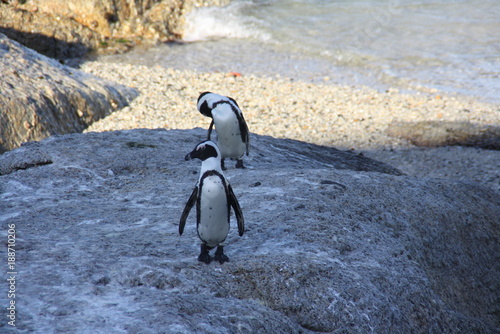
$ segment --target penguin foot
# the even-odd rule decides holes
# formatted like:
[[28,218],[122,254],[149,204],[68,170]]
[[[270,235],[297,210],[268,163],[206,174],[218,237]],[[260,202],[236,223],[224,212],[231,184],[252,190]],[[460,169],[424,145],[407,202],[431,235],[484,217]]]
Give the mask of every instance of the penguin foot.
[[223,246],[218,246],[216,251],[215,254],[214,260],[218,261],[221,265],[222,264],[229,261],[229,259],[223,252]]
[[206,245],[205,244],[201,244],[201,251],[199,256],[198,257],[198,261],[203,262],[206,264],[210,264],[211,260],[212,262],[212,258],[209,254],[209,251]]
[[208,265],[212,261],[212,257],[207,253],[208,254],[200,254],[198,257],[198,261],[202,262]]
[[246,168],[243,164],[243,160],[241,159],[237,159],[237,161],[235,167],[236,168],[244,169]]

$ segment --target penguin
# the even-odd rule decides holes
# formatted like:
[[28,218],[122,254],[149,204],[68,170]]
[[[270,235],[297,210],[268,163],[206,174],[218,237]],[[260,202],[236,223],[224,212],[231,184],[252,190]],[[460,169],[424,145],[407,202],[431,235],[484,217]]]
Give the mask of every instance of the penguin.
[[249,151],[249,132],[248,127],[241,111],[236,101],[229,97],[209,92],[204,92],[199,97],[197,103],[197,108],[204,116],[212,118],[208,131],[207,141],[211,139],[211,134],[214,123],[217,134],[217,144],[221,153],[221,165],[223,170],[225,170],[224,161],[225,158],[237,159],[235,168],[245,168],[243,164],[242,157],[245,152],[248,157]]
[[214,142],[206,140],[198,144],[193,151],[189,153],[185,156],[185,160],[190,160],[196,158],[200,159],[202,162],[199,179],[190,196],[185,206],[180,219],[179,230],[179,234],[182,235],[185,227],[186,220],[192,207],[196,204],[197,223],[196,225],[198,237],[201,239],[201,250],[197,260],[208,264],[213,260],[208,251],[216,247],[214,260],[218,261],[222,264],[230,259],[223,253],[223,243],[228,235],[230,222],[230,209],[233,208],[237,222],[239,236],[242,236],[244,232],[244,218],[238,201],[228,181],[224,175],[221,168],[221,154],[217,146]]

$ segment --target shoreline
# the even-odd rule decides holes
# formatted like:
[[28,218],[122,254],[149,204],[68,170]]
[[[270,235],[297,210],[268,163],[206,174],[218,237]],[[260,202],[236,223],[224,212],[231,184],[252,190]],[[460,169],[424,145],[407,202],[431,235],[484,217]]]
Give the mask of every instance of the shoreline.
[[478,149],[473,147],[451,146],[432,148],[418,148],[406,139],[391,137],[386,131],[389,124],[394,121],[414,122],[423,121],[450,122],[467,122],[483,126],[498,126],[500,106],[479,101],[472,98],[456,96],[400,93],[397,89],[390,89],[384,93],[368,87],[307,83],[277,76],[273,78],[241,75],[237,73],[199,72],[191,70],[179,70],[157,66],[151,67],[136,65],[90,61],[80,65],[83,71],[120,84],[137,88],[141,93],[130,105],[92,124],[85,132],[122,130],[140,128],[190,129],[196,127],[208,128],[210,121],[196,110],[196,100],[202,91],[211,91],[235,98],[242,109],[251,132],[281,138],[289,138],[361,153],[369,157],[389,163],[409,175],[434,177],[473,181],[500,192],[500,151]]
[[[183,70],[194,70],[202,73],[237,72],[258,77],[274,78],[276,76],[319,85],[326,85],[368,87],[382,93],[388,90],[395,91],[408,95],[445,96],[463,100],[468,99],[492,105],[500,105],[500,99],[489,90],[483,95],[465,94],[461,93],[465,88],[453,87],[444,87],[440,89],[430,82],[420,82],[405,78],[373,75],[372,70],[366,68],[366,71],[335,64],[322,58],[315,59],[313,69],[309,59],[296,51],[285,51],[273,45],[258,46],[255,41],[227,39],[228,40],[205,40],[193,43],[180,41],[176,41],[150,46],[137,46],[125,53],[110,55],[100,55],[87,60],[109,63],[127,64],[151,67],[158,66]],[[229,52],[235,48],[241,49],[243,55],[236,57]]]

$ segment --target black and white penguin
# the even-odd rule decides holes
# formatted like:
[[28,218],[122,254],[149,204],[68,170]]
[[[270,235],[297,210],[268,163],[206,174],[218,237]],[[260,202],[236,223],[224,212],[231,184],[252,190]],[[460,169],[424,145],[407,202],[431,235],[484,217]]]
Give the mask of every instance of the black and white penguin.
[[217,134],[217,144],[222,155],[221,159],[222,169],[225,169],[224,160],[226,158],[237,159],[236,168],[244,168],[242,157],[245,152],[248,157],[249,151],[249,132],[248,127],[241,111],[236,101],[232,98],[209,92],[204,92],[199,97],[197,103],[197,109],[205,116],[213,118],[208,130],[208,140],[210,140],[212,128],[214,124]]
[[198,144],[193,151],[186,155],[185,159],[188,160],[196,158],[202,160],[201,170],[199,179],[189,199],[186,204],[181,217],[179,227],[179,234],[182,235],[185,226],[186,220],[192,207],[196,202],[197,224],[197,233],[202,242],[201,245],[201,250],[198,260],[207,264],[211,262],[212,258],[209,253],[210,250],[217,246],[214,259],[222,263],[230,260],[223,252],[223,243],[228,235],[230,222],[230,208],[232,207],[236,216],[239,235],[242,236],[244,232],[244,218],[238,201],[228,181],[224,175],[221,168],[221,154],[216,144],[207,140]]

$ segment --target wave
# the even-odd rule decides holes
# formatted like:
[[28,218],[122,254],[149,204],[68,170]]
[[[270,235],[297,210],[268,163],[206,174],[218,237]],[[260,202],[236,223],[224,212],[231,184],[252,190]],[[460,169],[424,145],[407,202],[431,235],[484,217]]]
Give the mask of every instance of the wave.
[[184,29],[183,40],[187,42],[205,41],[206,40],[226,38],[253,38],[264,41],[271,39],[270,33],[265,32],[261,27],[263,23],[256,18],[245,14],[246,11],[251,11],[255,5],[251,2],[232,2],[224,7],[203,7],[197,8],[187,15]]

